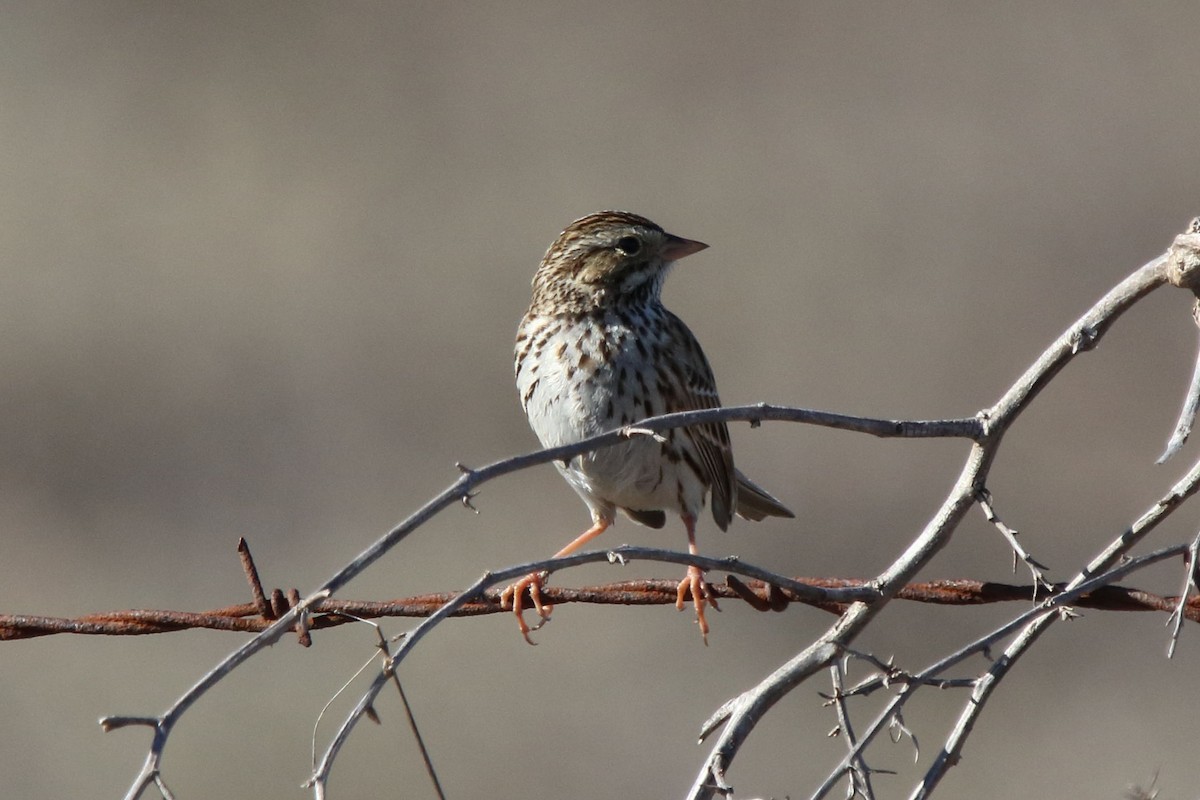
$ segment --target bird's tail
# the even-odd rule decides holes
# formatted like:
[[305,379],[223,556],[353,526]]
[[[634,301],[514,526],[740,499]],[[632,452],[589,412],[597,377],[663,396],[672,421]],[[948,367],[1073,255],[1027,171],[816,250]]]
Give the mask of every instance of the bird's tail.
[[794,518],[795,514],[769,493],[751,481],[739,470],[735,470],[737,485],[737,505],[736,512],[740,517],[752,521],[758,521],[770,516],[788,518]]

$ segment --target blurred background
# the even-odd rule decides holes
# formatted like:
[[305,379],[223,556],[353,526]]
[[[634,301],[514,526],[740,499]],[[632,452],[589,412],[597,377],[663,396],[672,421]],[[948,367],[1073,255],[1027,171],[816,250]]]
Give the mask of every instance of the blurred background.
[[[712,247],[675,270],[665,298],[704,343],[727,404],[763,401],[903,419],[969,415],[992,403],[1051,340],[1113,284],[1159,253],[1199,210],[1196,3],[713,3],[7,3],[0,13],[0,612],[67,616],[123,608],[199,610],[248,600],[234,544],[246,536],[268,585],[311,589],[471,465],[535,448],[512,385],[511,342],[538,259],[566,223],[598,208],[628,208]],[[818,635],[834,618],[804,607],[765,615],[728,603],[704,648],[689,612],[563,606],[529,648],[506,616],[451,623],[431,635],[401,671],[449,797],[667,797],[683,795],[708,751],[694,742],[702,720]],[[946,797],[1122,797],[1130,785],[1155,783],[1163,798],[1194,797],[1200,774],[1191,735],[1200,634],[1190,625],[1170,662],[1163,616],[1090,612],[1046,636],[999,690],[942,791]],[[1191,370],[1196,337],[1187,296],[1164,289],[1140,304],[1087,356],[1069,367],[1011,432],[990,481],[999,513],[1061,581],[1161,496],[1196,457],[1197,442],[1168,466],[1157,466]],[[740,466],[797,511],[797,520],[699,529],[704,553],[738,556],[791,575],[867,577],[897,557],[944,498],[968,450],[962,442],[893,441],[778,423],[732,429]],[[57,637],[0,644],[0,771],[10,797],[116,797],[125,791],[149,745],[144,731],[99,732],[100,715],[158,713],[242,639],[233,634],[193,632],[134,639]],[[286,640],[238,671],[185,718],[166,751],[166,777],[180,797],[302,798],[312,727],[323,705],[373,651],[373,633],[362,627],[319,633],[308,651]],[[588,525],[586,509],[549,466],[485,485],[477,508],[445,512],[352,585],[345,597],[381,599],[460,588],[485,571],[548,555]],[[794,691],[753,735],[729,777],[742,797],[806,797],[842,753],[821,678]],[[432,797],[395,698],[385,695],[382,727],[360,726],[333,773],[334,797]],[[920,608],[893,604],[858,646],[917,669],[1021,610]],[[964,695],[929,692],[906,711],[923,751],[884,742],[870,752],[880,796],[904,795],[943,739]],[[923,577],[1013,581],[1006,543],[975,513]],[[678,574],[675,568],[595,566],[555,577],[563,585]],[[681,525],[656,532],[623,522],[601,541],[683,547]],[[1200,511],[1186,506],[1146,547],[1190,539]],[[1175,562],[1130,583],[1173,594],[1183,566]],[[862,726],[875,700],[853,707]]]

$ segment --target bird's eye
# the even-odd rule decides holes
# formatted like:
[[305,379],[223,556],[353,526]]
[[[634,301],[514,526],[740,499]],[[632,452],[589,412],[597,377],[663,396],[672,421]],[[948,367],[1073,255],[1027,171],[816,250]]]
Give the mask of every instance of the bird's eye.
[[616,244],[617,248],[624,254],[629,256],[636,255],[641,248],[641,243],[639,239],[633,236],[626,236],[619,239]]

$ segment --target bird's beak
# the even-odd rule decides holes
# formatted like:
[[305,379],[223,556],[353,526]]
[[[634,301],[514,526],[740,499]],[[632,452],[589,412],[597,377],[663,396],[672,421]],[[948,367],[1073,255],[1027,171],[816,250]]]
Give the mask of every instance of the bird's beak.
[[690,240],[668,234],[662,250],[663,261],[674,261],[708,248],[707,244],[698,241]]

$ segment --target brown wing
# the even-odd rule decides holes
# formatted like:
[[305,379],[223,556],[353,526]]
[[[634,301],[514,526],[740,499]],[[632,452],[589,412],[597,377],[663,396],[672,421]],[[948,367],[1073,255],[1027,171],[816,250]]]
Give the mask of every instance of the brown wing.
[[[667,412],[695,410],[720,407],[720,403],[712,370],[697,340],[683,322],[668,311],[665,316],[669,331],[668,340],[670,350],[663,363],[669,365],[671,374],[666,378],[675,385],[663,388]],[[737,485],[728,430],[723,422],[685,428],[678,432],[691,445],[701,477],[711,488],[711,507],[714,520],[723,531],[727,528],[737,504]],[[685,461],[692,462],[685,454]]]

